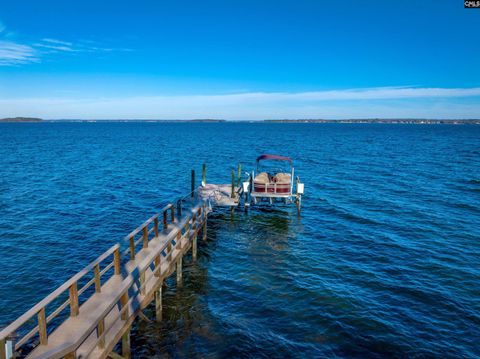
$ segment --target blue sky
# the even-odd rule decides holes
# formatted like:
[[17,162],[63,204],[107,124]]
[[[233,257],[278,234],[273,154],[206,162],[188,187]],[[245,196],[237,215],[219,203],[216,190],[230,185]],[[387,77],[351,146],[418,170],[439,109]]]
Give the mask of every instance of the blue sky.
[[98,118],[107,119],[143,118],[158,119],[220,118],[230,119],[412,117],[423,118],[480,118],[480,9],[463,9],[463,0],[394,0],[230,1],[50,1],[4,1],[0,8],[0,116],[39,116],[45,118]]

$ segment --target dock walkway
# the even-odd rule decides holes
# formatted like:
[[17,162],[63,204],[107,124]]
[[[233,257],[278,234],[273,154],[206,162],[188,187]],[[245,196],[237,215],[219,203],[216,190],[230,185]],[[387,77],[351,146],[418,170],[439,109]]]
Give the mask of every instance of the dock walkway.
[[[10,359],[12,350],[18,357],[35,358],[130,358],[130,328],[136,317],[144,315],[140,312],[155,300],[156,320],[162,321],[162,286],[165,279],[176,272],[177,286],[182,284],[182,258],[191,249],[194,262],[197,257],[197,237],[201,234],[205,240],[208,209],[204,201],[198,201],[192,208],[181,213],[181,206],[177,208],[177,214],[173,204],[169,204],[128,235],[125,239],[128,245],[127,249],[122,251],[120,244],[116,244],[14,322],[0,332],[0,359]],[[122,349],[120,354],[113,352],[120,340]]]

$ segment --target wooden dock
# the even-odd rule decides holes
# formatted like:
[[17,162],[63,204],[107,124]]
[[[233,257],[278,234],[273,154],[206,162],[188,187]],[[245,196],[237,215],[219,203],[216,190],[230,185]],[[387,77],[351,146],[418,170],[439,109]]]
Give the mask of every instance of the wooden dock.
[[[199,236],[206,240],[207,216],[213,206],[230,206],[232,213],[241,201],[244,194],[241,178],[241,166],[231,172],[231,184],[206,184],[206,164],[202,169],[202,182],[199,187],[195,187],[195,170],[191,171],[191,192],[173,204],[169,204],[124,238],[124,242],[113,246],[7,327],[0,331],[0,359],[23,358],[41,359],[54,358],[109,358],[117,359],[130,357],[130,329],[136,317],[144,317],[142,310],[155,301],[156,321],[162,321],[162,287],[166,278],[176,273],[177,286],[182,286],[182,263],[184,255],[191,250],[192,260],[197,259],[197,240]],[[184,208],[184,203],[189,203],[188,209]],[[248,204],[245,197],[245,211]],[[114,352],[120,347],[121,353]]]
[[[128,235],[125,239],[128,248],[122,250],[120,244],[116,244],[7,327],[0,332],[0,359],[8,359],[12,357],[41,358],[130,358],[130,330],[133,322],[151,302],[155,301],[156,320],[162,321],[162,286],[166,278],[175,273],[178,287],[182,282],[182,261],[185,254],[191,249],[193,262],[197,257],[197,239],[200,235],[206,240],[206,233],[208,209],[204,201],[198,201],[189,210],[182,210],[181,205],[169,204]],[[113,352],[121,341],[121,353]]]

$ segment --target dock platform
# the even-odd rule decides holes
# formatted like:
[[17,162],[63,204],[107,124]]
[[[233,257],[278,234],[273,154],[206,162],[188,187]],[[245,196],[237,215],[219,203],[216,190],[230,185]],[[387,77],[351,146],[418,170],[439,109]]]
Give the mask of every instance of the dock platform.
[[235,207],[239,205],[241,196],[239,186],[234,186],[232,191],[232,184],[206,184],[197,188],[198,194],[202,200],[208,203],[210,202],[212,205],[221,206]]

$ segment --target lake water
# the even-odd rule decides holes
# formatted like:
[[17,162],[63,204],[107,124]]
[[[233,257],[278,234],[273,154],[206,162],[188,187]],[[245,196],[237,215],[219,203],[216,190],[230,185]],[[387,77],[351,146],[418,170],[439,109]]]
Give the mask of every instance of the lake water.
[[[201,245],[197,264],[185,264],[184,287],[177,290],[173,281],[164,294],[164,324],[138,322],[132,340],[135,358],[160,357],[299,357],[480,357],[480,126],[347,124],[151,123],[28,123],[24,124],[0,124],[0,324],[8,324],[168,202],[189,191],[191,167],[200,172],[202,162],[208,163],[208,182],[229,183],[231,170],[239,163],[248,171],[259,153],[274,153],[293,157],[297,173],[306,186],[301,219],[297,218],[294,207],[257,208],[248,213],[215,212],[209,220],[208,242]],[[153,318],[151,307],[145,313]]]

